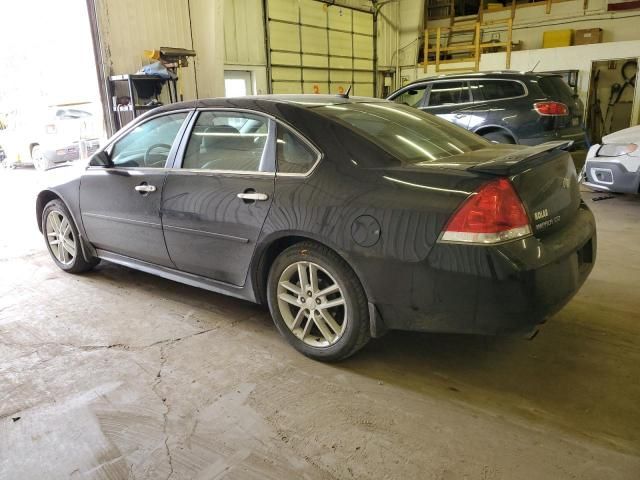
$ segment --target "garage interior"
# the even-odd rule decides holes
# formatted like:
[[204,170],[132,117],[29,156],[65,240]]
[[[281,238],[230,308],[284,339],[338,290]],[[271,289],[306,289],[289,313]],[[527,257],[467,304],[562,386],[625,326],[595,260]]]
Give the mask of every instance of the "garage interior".
[[[640,195],[608,195],[581,186],[583,200],[595,214],[598,231],[598,255],[592,274],[570,303],[547,321],[535,339],[390,331],[344,362],[327,364],[310,360],[286,345],[264,307],[104,262],[86,275],[68,275],[52,263],[35,220],[35,198],[51,174],[24,167],[0,170],[0,203],[4,219],[0,244],[0,479],[63,478],[102,479],[346,479],[350,478],[429,479],[639,479],[640,473],[640,301],[636,290],[640,272]],[[72,7],[84,11],[95,58],[95,101],[102,109],[105,139],[139,114],[133,105],[119,103],[114,77],[132,75],[153,61],[143,51],[171,47],[195,52],[179,69],[174,99],[297,93],[384,97],[414,80],[442,75],[507,70],[562,73],[584,106],[584,125],[592,144],[601,142],[603,136],[640,123],[640,88],[633,79],[640,53],[639,2],[620,0],[550,0],[495,3],[461,0],[191,0],[75,0]],[[596,43],[575,44],[586,29],[598,37]],[[156,95],[160,103],[171,103],[167,84]],[[573,156],[579,172],[587,151],[574,151]]]

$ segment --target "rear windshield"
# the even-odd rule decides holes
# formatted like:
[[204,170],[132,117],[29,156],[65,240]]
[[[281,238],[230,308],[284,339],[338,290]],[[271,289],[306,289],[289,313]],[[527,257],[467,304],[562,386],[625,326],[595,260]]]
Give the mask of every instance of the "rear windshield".
[[315,110],[347,124],[357,132],[405,163],[416,164],[424,164],[452,156],[462,154],[489,146],[488,142],[480,137],[435,116],[407,106],[391,103],[350,103],[352,104],[331,105],[320,107]]
[[551,76],[547,77],[543,77],[539,78],[538,83],[544,94],[556,100],[565,100],[572,97],[573,94],[570,88],[562,78],[558,76]]

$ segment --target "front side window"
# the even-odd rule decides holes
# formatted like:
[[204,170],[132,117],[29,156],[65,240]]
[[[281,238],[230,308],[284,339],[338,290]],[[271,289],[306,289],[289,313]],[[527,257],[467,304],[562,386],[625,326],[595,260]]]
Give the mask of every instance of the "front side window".
[[121,139],[116,142],[111,151],[111,159],[114,166],[121,167],[163,168],[175,139],[183,123],[187,116],[187,112],[182,112],[157,117],[143,123],[135,128]]
[[429,97],[428,106],[430,107],[448,105],[468,102],[470,100],[468,87],[466,81],[451,81],[447,82],[437,82],[432,84],[432,86]]
[[473,94],[475,100],[482,101],[504,99],[518,97],[524,95],[525,91],[523,85],[518,82],[507,80],[480,80],[472,82],[471,87]]
[[206,111],[199,115],[190,137],[182,168],[188,169],[224,170],[231,171],[265,171],[266,169],[262,164],[263,154],[267,140],[268,132],[268,120],[261,116],[245,113]]
[[405,104],[409,106],[416,107],[421,106],[426,90],[426,86],[423,85],[410,88],[391,100],[400,104]]
[[306,174],[313,166],[317,160],[317,156],[316,152],[287,128],[278,124],[277,133],[277,148],[276,146],[278,172],[283,173],[287,173]]

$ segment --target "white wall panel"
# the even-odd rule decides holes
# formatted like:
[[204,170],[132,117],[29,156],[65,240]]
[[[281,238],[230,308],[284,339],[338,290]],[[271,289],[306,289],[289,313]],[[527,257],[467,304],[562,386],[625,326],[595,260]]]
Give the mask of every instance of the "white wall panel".
[[194,49],[197,54],[195,61],[198,96],[204,98],[224,96],[224,47],[225,41],[223,23],[225,12],[224,8],[226,5],[223,0],[190,0],[193,39]]

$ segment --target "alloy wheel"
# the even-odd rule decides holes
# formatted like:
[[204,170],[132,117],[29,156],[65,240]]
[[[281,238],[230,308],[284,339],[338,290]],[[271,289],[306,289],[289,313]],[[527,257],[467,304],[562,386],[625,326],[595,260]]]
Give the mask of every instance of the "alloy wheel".
[[76,242],[70,222],[64,214],[57,210],[51,210],[47,216],[46,221],[46,238],[52,253],[59,262],[64,265],[69,265],[73,263],[76,255]]
[[278,282],[277,296],[279,310],[289,330],[299,339],[306,344],[315,347],[327,347],[332,345],[340,339],[344,332],[348,322],[348,311],[342,288],[332,275],[324,268],[313,262],[300,261],[291,264],[282,273]]

